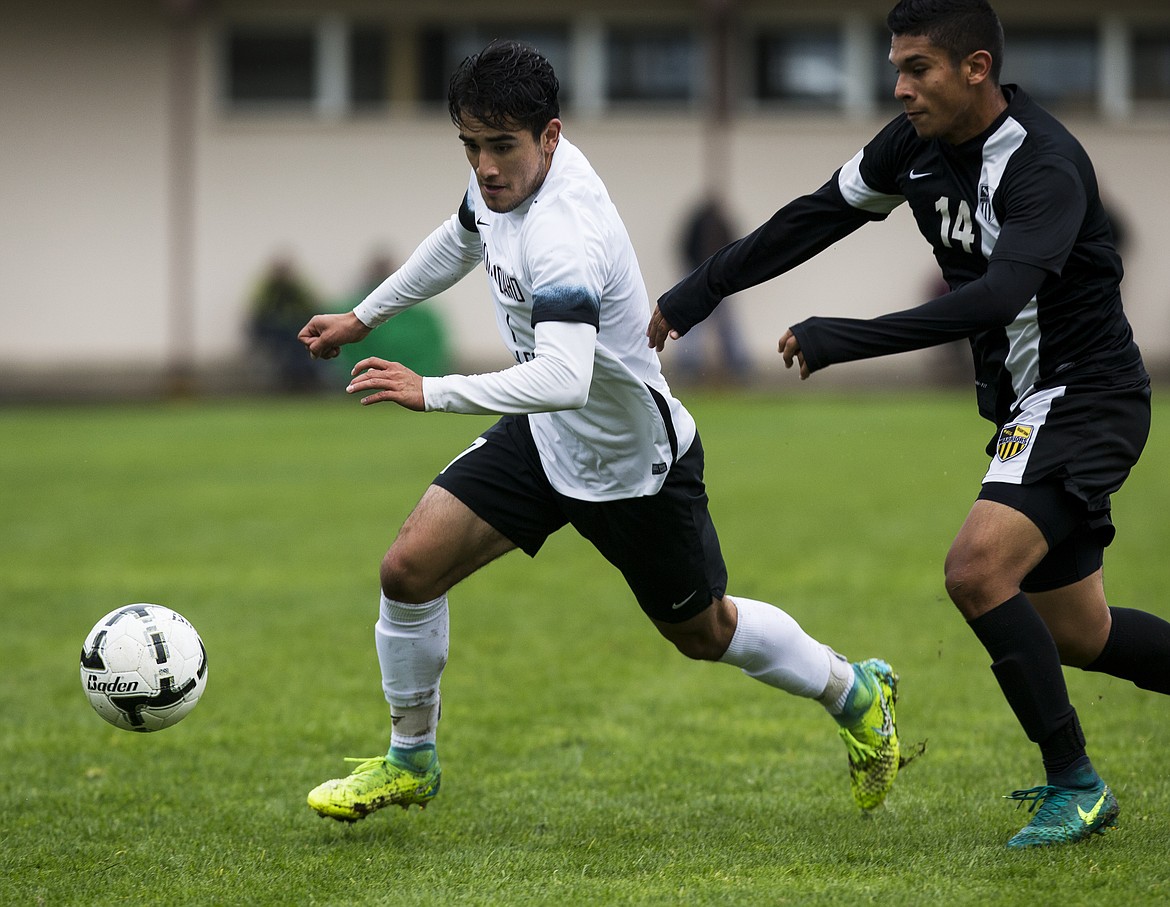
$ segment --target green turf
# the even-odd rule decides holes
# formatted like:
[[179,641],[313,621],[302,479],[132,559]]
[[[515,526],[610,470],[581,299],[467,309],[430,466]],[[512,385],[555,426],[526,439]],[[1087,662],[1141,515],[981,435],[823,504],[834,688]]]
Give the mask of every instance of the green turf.
[[[1112,679],[1072,672],[1068,678],[1095,760],[1123,804],[1119,830],[1076,847],[1014,854],[1002,846],[1027,818],[1001,795],[1042,782],[1038,759],[1003,703],[982,652],[942,593],[942,559],[982,475],[985,427],[967,394],[892,396],[785,392],[773,395],[692,397],[707,449],[709,489],[731,575],[730,591],[783,605],[815,635],[852,657],[886,656],[903,675],[900,723],[906,742],[928,740],[928,754],[905,771],[884,810],[864,819],[850,803],[844,749],[820,707],[775,692],[724,666],[686,662],[655,635],[615,573],[577,536],[559,533],[535,561],[513,553],[452,592],[452,657],[444,679],[443,792],[426,812],[387,810],[351,827],[318,818],[303,804],[308,789],[347,768],[341,757],[381,753],[389,734],[372,640],[379,558],[429,480],[488,420],[362,408],[344,399],[102,407],[9,408],[0,412],[0,896],[3,904],[745,904],[1133,904],[1170,902],[1167,701]],[[115,606],[152,600],[180,610],[200,629],[210,656],[206,697],[180,726],[138,736],[105,726],[84,700],[76,660],[90,624]],[[1170,428],[1161,420],[1139,468],[1114,503],[1119,535],[1106,563],[1111,601],[1170,615]]]

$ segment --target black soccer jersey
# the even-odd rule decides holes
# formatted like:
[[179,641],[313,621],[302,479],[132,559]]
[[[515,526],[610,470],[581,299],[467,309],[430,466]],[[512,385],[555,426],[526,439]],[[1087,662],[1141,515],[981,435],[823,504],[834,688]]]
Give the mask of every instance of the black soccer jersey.
[[756,231],[719,252],[660,299],[659,304],[670,325],[685,332],[724,297],[789,270],[871,220],[882,220],[903,201],[908,202],[922,234],[930,242],[951,292],[919,307],[873,319],[811,318],[792,327],[809,368],[926,347],[965,337],[971,340],[981,414],[1002,425],[1014,405],[1034,390],[1070,384],[1111,384],[1148,380],[1118,293],[1122,270],[1089,158],[1071,133],[1016,86],[1003,86],[1009,106],[984,133],[960,145],[920,138],[905,115],[897,117],[820,189],[785,206]]

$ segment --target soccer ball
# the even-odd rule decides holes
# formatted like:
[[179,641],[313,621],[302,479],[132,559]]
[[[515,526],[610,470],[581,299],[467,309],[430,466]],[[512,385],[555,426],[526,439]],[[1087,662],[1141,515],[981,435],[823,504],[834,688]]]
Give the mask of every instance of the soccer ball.
[[81,682],[91,705],[103,719],[122,729],[139,732],[157,731],[174,725],[194,709],[205,688],[207,679],[207,657],[201,638],[191,623],[173,610],[156,604],[138,603],[118,608],[101,618],[87,636],[81,652],[80,669]]

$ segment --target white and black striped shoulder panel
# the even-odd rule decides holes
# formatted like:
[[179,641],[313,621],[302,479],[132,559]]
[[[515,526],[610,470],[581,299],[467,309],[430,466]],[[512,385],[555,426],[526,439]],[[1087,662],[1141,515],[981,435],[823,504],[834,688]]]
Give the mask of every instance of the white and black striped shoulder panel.
[[1014,118],[1009,116],[1000,127],[984,144],[982,166],[979,181],[979,196],[976,217],[982,239],[981,248],[984,257],[990,259],[1000,232],[1000,226],[994,214],[994,200],[1007,167],[1014,154],[1020,149],[1028,135],[1025,127]]
[[458,215],[460,223],[468,232],[479,233],[469,194],[465,194],[459,209]]
[[873,214],[887,215],[906,200],[903,195],[891,195],[878,192],[867,185],[861,174],[861,164],[864,157],[864,150],[857,153],[853,158],[841,167],[838,176],[838,185],[842,195],[850,206]]

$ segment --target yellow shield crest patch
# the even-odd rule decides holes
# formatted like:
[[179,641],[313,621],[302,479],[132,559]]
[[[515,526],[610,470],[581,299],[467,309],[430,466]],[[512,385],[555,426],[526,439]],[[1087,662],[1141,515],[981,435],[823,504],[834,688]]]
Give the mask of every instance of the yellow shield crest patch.
[[998,457],[1001,461],[1007,461],[1017,456],[1027,448],[1034,429],[1032,425],[1018,423],[1006,426],[1001,430],[996,446]]

